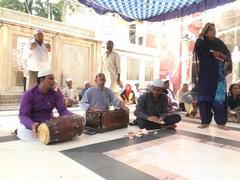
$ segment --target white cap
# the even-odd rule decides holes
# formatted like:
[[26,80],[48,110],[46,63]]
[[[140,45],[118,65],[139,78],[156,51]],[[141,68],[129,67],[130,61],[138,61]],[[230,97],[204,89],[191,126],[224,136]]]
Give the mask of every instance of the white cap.
[[66,82],[73,81],[72,78],[68,78],[67,77]]
[[189,82],[187,81],[183,81],[182,85],[186,84],[189,85]]
[[86,85],[90,82],[88,81],[86,81],[85,80],[84,85]]
[[34,35],[42,33],[43,35],[43,31],[40,29],[36,29],[34,33]]
[[38,72],[38,77],[44,77],[42,76],[52,75],[53,73],[51,69],[40,69]]
[[162,79],[163,83],[168,82],[166,81],[170,81],[170,80],[166,78],[167,79]]
[[163,87],[163,83],[161,79],[157,79],[152,82],[152,86],[158,87],[162,88]]

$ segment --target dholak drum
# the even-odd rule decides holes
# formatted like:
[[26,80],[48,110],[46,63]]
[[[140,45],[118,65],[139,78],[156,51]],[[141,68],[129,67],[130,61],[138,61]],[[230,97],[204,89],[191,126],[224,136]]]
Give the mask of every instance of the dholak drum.
[[124,128],[122,127],[127,127],[127,126],[129,122],[129,115],[125,110],[121,109],[115,109],[117,110],[112,110],[105,112],[87,112],[86,115],[86,125],[85,127],[86,129],[98,132],[103,132],[115,129]]
[[50,144],[67,141],[70,140],[78,135],[80,136],[82,134],[83,130],[83,117],[79,116],[80,115],[72,114],[74,115],[66,116],[61,116],[50,120],[44,123],[41,123],[38,127],[38,138],[42,143],[46,144]]

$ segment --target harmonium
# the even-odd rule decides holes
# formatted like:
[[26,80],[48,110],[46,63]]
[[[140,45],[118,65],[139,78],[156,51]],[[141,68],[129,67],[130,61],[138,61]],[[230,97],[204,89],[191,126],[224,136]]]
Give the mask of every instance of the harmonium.
[[104,112],[92,112],[90,111],[86,113],[86,122],[85,129],[89,130],[90,131],[94,131],[99,133],[122,128],[127,127],[129,122],[129,115],[125,110],[121,109],[114,109],[116,110],[112,110]]

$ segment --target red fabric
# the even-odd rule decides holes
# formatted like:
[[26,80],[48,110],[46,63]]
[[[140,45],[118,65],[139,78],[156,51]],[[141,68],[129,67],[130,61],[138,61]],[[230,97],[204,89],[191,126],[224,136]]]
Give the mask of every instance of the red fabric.
[[130,84],[126,84],[125,89],[125,94],[127,98],[128,98],[132,90],[131,85]]

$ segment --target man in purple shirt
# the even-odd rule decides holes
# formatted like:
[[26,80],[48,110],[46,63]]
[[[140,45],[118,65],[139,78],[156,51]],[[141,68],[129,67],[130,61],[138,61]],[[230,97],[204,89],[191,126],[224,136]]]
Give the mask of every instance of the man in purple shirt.
[[34,140],[34,138],[37,138],[37,128],[40,123],[45,122],[49,120],[53,117],[53,109],[56,108],[60,116],[73,114],[65,108],[62,97],[59,92],[53,90],[54,83],[55,77],[50,69],[43,69],[38,72],[38,84],[34,87],[24,93],[21,99],[19,112],[20,126],[17,131],[17,135],[20,139],[25,140]]

